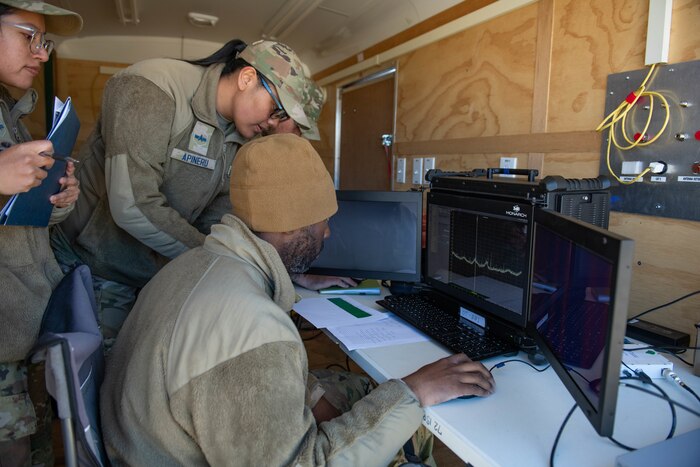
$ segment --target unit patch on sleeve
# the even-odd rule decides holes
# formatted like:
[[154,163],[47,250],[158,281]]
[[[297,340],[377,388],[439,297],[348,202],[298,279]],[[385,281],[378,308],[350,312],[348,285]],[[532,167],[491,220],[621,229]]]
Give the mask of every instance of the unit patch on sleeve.
[[204,168],[210,170],[214,170],[217,162],[215,159],[211,159],[200,155],[184,151],[180,149],[173,149],[170,157],[179,160],[188,164],[193,165]]
[[190,137],[188,148],[192,151],[205,156],[207,153],[211,137],[214,131],[214,127],[201,122],[197,122]]

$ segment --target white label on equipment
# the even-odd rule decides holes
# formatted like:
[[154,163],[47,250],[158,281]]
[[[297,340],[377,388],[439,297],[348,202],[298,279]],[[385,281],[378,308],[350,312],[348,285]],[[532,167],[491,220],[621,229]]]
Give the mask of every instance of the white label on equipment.
[[665,183],[667,180],[668,179],[664,176],[653,176],[649,179],[653,182],[658,182]]
[[460,307],[460,317],[465,319],[475,324],[482,327],[482,328],[486,326],[486,322],[485,318],[471,311],[466,309],[467,308]]
[[700,176],[679,176],[678,178],[678,182],[683,182],[700,183]]

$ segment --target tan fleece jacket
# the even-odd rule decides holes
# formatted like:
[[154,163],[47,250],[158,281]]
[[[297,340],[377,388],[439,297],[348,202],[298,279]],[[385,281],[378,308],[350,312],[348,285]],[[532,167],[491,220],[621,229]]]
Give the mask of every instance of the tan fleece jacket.
[[135,287],[143,287],[167,261],[192,248],[201,245],[212,224],[219,223],[222,215],[230,211],[229,186],[231,164],[239,146],[246,141],[231,124],[223,128],[216,112],[217,89],[223,64],[203,67],[172,59],[151,59],[134,64],[112,77],[105,87],[99,119],[87,142],[82,147],[79,156],[82,162],[75,173],[81,184],[82,194],[73,213],[60,227],[76,253],[95,275]]
[[[0,226],[0,295],[2,299],[0,306],[0,362],[10,362],[23,360],[37,339],[42,318],[51,293],[63,276],[49,245],[48,229],[28,226]],[[20,119],[33,110],[36,104],[37,92],[31,89],[16,102],[4,87],[0,84],[0,151],[13,145],[30,141],[31,137]],[[74,206],[53,209],[50,224],[63,220]],[[11,197],[0,195],[0,208],[6,204]]]
[[225,215],[221,225],[214,226],[203,247],[192,249],[166,266],[143,290],[111,353],[101,394],[101,416],[107,450],[113,465],[386,465],[421,423],[423,412],[413,394],[402,381],[393,380],[381,385],[342,416],[317,426],[310,410],[307,389],[307,358],[303,344],[288,314],[295,297],[293,285],[274,247],[255,236],[236,217]]

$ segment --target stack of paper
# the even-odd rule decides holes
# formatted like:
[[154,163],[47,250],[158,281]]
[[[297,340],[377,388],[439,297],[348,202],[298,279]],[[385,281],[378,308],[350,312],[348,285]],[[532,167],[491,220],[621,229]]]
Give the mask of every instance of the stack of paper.
[[[42,227],[47,227],[53,207],[48,198],[59,192],[61,188],[59,180],[66,172],[66,161],[55,160],[47,176],[39,186],[33,188],[27,192],[13,195],[0,212],[0,224],[7,225],[18,225]],[[53,143],[54,154],[65,157],[71,155],[80,126],[79,120],[69,97],[64,104],[59,98],[55,98],[52,127],[47,138]]]
[[303,299],[294,306],[294,310],[318,328],[327,328],[349,350],[384,346],[423,341],[429,338],[392,315],[366,306],[350,298],[334,297],[336,298],[311,298]]

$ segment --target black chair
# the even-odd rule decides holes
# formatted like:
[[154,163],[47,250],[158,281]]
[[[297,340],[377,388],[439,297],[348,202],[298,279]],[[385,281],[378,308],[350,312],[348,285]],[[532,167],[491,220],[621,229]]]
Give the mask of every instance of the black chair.
[[96,320],[96,308],[91,276],[88,267],[83,265],[76,268],[64,277],[53,292],[45,312],[38,341],[28,357],[34,362],[45,360],[47,389],[56,402],[61,423],[66,466],[96,466],[103,467],[109,465],[102,441],[99,416],[99,391],[104,373],[104,359],[102,337]]

